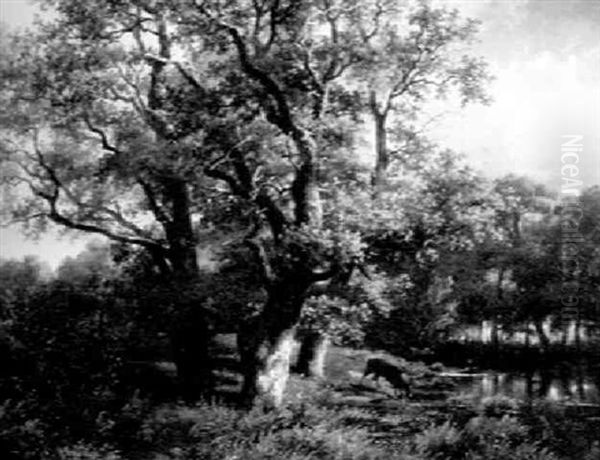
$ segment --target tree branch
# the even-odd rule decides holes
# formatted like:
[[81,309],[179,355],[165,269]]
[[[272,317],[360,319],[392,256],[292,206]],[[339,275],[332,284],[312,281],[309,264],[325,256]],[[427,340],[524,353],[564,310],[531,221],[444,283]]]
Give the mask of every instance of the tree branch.
[[100,137],[101,143],[103,149],[111,152],[119,156],[122,153],[113,145],[111,145],[105,132],[101,129],[93,125],[91,121],[87,112],[84,112],[83,118],[89,130],[96,134]]
[[274,272],[270,262],[265,248],[263,243],[257,238],[247,238],[246,242],[254,251],[258,259],[261,269],[261,275],[267,287],[272,285],[276,280],[276,276]]
[[138,184],[141,186],[144,193],[148,202],[150,209],[153,213],[158,221],[165,227],[171,223],[170,219],[158,203],[155,192],[154,191],[148,182],[144,181],[140,176],[137,179]]
[[261,85],[274,100],[277,107],[277,115],[270,120],[275,124],[286,134],[288,134],[295,129],[295,124],[284,94],[278,84],[269,76],[264,72],[255,66],[250,60],[246,44],[236,28],[223,22],[207,12],[205,8],[201,6],[201,11],[221,29],[227,32],[231,38],[237,50],[242,69],[248,76]]

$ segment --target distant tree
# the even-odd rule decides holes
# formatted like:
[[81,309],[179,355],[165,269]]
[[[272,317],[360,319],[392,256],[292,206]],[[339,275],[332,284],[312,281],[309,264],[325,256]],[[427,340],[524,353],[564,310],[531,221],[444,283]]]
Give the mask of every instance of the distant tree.
[[117,270],[117,268],[113,262],[110,246],[103,242],[96,240],[87,244],[85,250],[74,257],[67,257],[62,261],[57,270],[57,278],[62,281],[82,285],[89,284],[97,288],[101,282],[112,278]]
[[50,270],[49,266],[43,264],[35,257],[29,256],[19,260],[10,260],[0,259],[0,320],[7,320],[11,318],[15,304],[25,300],[29,294],[35,290],[38,285],[49,279],[50,275]]
[[[361,63],[351,70],[357,78],[353,82],[363,106],[373,122],[375,165],[372,181],[375,195],[380,195],[385,185],[390,166],[408,155],[418,155],[421,142],[420,135],[423,111],[429,101],[446,97],[452,94],[457,94],[463,106],[472,102],[488,102],[486,83],[491,79],[483,59],[473,56],[470,47],[478,32],[478,21],[460,17],[458,11],[435,6],[428,2],[419,2],[404,4],[392,1],[370,1],[365,4],[357,15],[355,26],[364,38]],[[336,27],[335,18],[331,18],[331,26]],[[363,8],[373,14],[363,14]]]

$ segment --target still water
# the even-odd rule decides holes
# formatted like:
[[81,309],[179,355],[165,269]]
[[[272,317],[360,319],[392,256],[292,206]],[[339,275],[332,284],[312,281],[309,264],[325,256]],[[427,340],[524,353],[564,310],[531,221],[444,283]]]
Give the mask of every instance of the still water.
[[583,367],[564,369],[540,369],[530,372],[504,372],[490,371],[460,379],[458,383],[458,392],[471,394],[480,398],[497,395],[504,395],[522,400],[541,399],[556,402],[568,402],[600,404],[600,379],[598,375]]

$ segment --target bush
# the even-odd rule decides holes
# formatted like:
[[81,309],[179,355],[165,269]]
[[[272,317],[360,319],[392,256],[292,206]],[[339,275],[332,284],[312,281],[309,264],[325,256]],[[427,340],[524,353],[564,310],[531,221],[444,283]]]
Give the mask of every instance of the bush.
[[422,433],[416,436],[415,441],[416,451],[421,455],[432,460],[443,459],[459,459],[464,458],[464,449],[460,431],[448,422],[438,426],[433,426],[427,429]]
[[531,436],[539,440],[540,444],[547,447],[561,457],[578,459],[582,459],[595,450],[600,450],[597,445],[600,441],[599,427],[597,422],[589,421],[575,415],[569,416],[563,407],[547,402],[540,401],[523,408],[521,417],[524,423],[530,428]]
[[479,416],[470,420],[463,429],[462,436],[466,444],[470,449],[481,450],[490,445],[505,446],[508,448],[514,448],[528,442],[529,430],[524,426],[515,418],[507,416],[500,418],[491,418],[484,416]]
[[520,404],[517,400],[507,396],[498,394],[490,397],[483,398],[478,409],[479,413],[488,417],[502,417],[505,415],[515,415],[519,412]]

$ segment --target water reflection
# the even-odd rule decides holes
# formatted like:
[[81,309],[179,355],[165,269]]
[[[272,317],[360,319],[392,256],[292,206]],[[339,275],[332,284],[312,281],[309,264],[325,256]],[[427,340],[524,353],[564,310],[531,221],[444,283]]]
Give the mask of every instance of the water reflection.
[[524,400],[538,398],[556,402],[562,401],[582,402],[600,404],[600,395],[598,382],[584,372],[583,368],[567,369],[539,370],[522,373],[498,372],[489,372],[480,377],[476,377],[460,386],[462,391],[481,397],[486,397],[500,394]]

